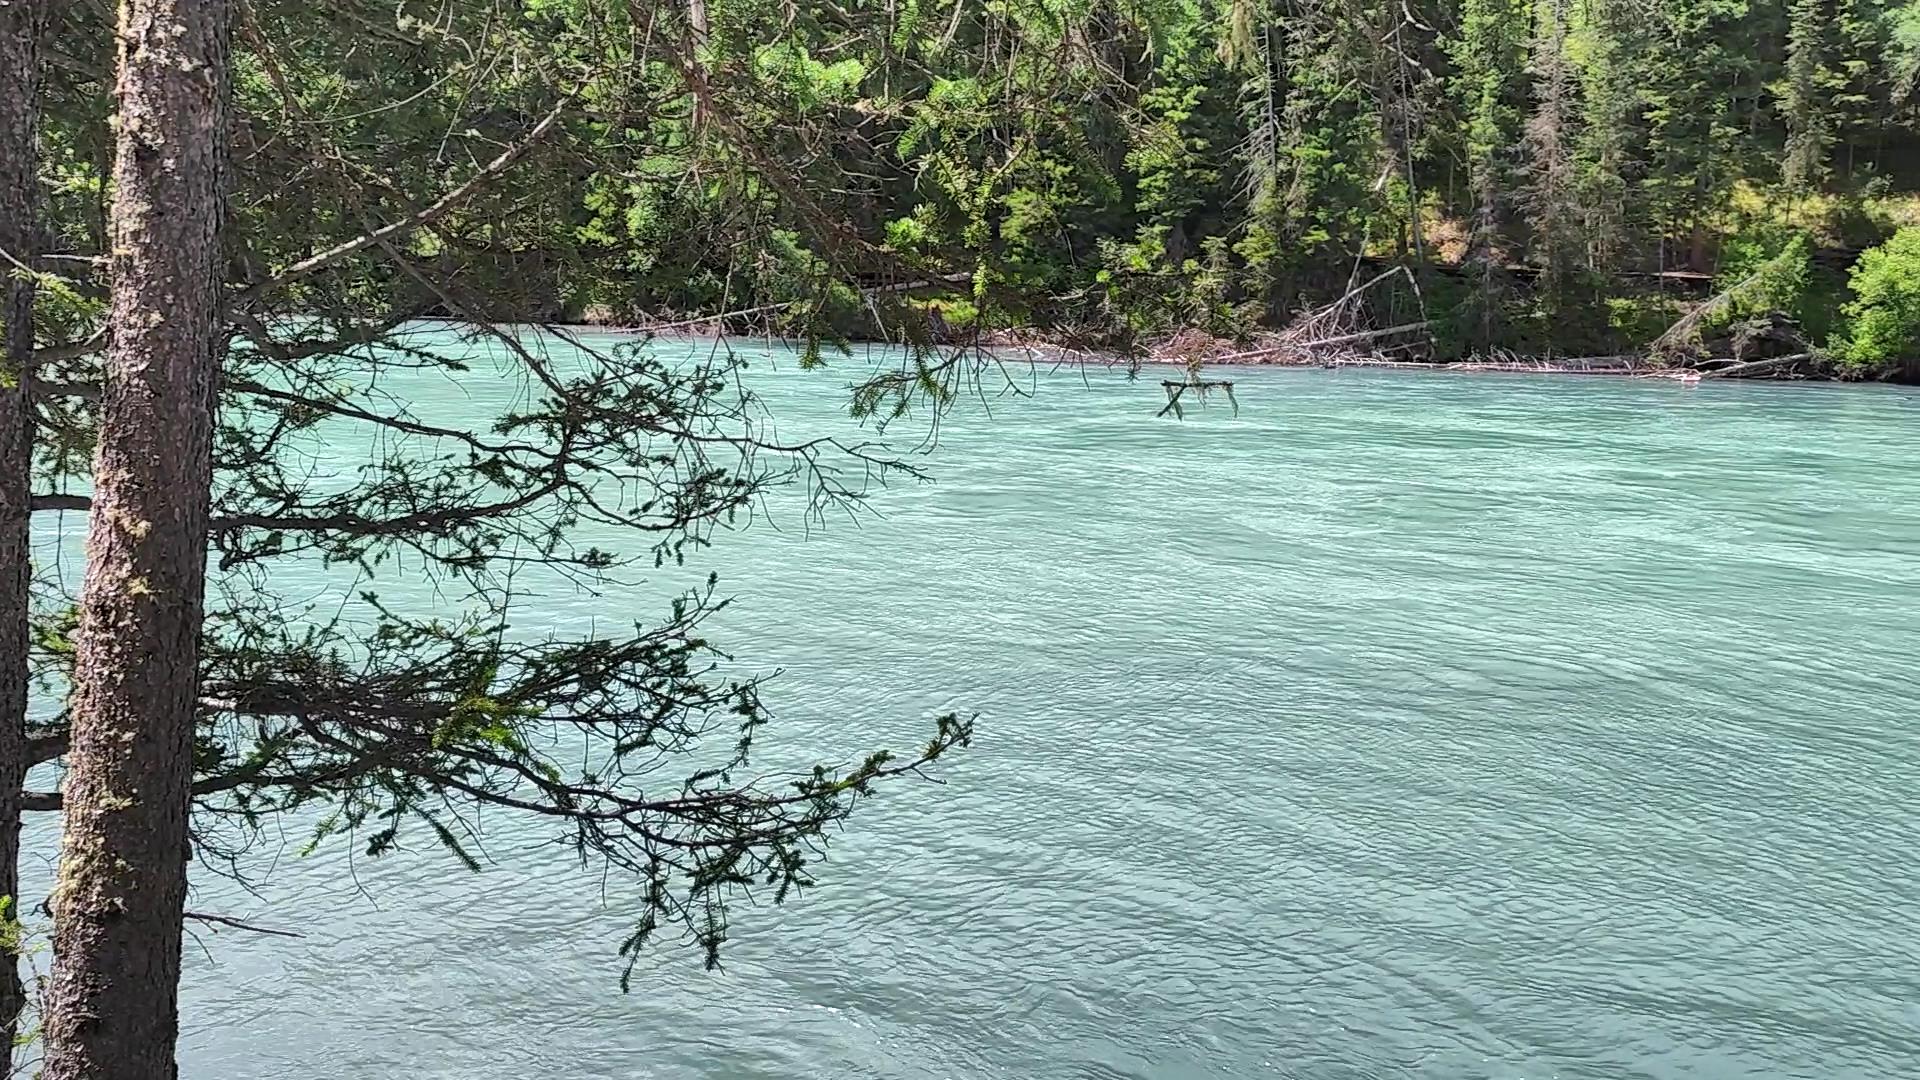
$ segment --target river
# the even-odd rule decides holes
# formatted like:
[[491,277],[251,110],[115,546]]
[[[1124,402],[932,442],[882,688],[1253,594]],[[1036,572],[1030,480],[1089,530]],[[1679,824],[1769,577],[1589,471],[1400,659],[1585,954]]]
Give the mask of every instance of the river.
[[[743,663],[771,672],[775,746],[830,757],[919,738],[933,712],[979,710],[979,738],[942,779],[893,787],[855,816],[815,889],[781,906],[740,907],[718,973],[669,940],[649,951],[623,997],[615,949],[636,910],[629,896],[504,814],[486,816],[491,864],[470,874],[427,845],[375,860],[334,847],[303,857],[296,827],[262,845],[255,893],[198,872],[193,905],[304,933],[300,940],[197,931],[183,986],[182,1076],[223,1078],[1242,1078],[1883,1078],[1920,1071],[1920,474],[1920,395],[1905,389],[1662,384],[1601,379],[1255,370],[1236,372],[1238,402],[1160,420],[1158,375],[1015,373],[1032,395],[958,403],[925,461],[937,482],[880,491],[864,521],[813,526],[776,506],[697,561],[740,600],[718,628]],[[810,372],[763,348],[756,381],[786,434],[844,431],[845,369]],[[519,622],[565,633],[637,611],[634,598],[554,592],[533,600]],[[461,413],[498,389],[479,378],[422,410]],[[423,585],[383,582],[386,603],[433,605]],[[929,431],[910,418],[889,433],[904,448]]]

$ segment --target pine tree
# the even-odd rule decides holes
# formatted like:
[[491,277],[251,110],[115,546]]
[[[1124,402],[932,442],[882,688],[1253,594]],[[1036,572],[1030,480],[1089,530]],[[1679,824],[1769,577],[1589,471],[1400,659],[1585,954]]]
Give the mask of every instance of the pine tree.
[[1538,0],[1535,10],[1531,73],[1535,106],[1524,133],[1526,179],[1522,200],[1535,249],[1543,269],[1542,292],[1550,311],[1563,299],[1577,256],[1579,209],[1574,200],[1573,146],[1578,137],[1574,73],[1567,52],[1571,0]]
[[1666,0],[1657,10],[1634,67],[1645,96],[1647,172],[1641,181],[1662,270],[1683,267],[1698,271],[1710,270],[1710,230],[1736,177],[1744,130],[1741,98],[1734,90],[1748,82],[1758,68],[1758,58],[1740,40],[1738,18],[1746,6],[1730,7],[1716,0]]
[[[127,9],[112,238],[113,342],[100,359],[91,334],[40,354],[62,381],[39,385],[48,416],[35,433],[51,474],[94,492],[34,494],[35,511],[88,514],[90,553],[75,650],[49,632],[44,660],[70,663],[72,744],[61,789],[24,793],[23,807],[66,815],[47,1018],[48,1076],[167,1076],[189,819],[197,857],[216,861],[283,814],[326,805],[316,841],[353,839],[379,855],[415,829],[473,867],[459,807],[493,806],[556,825],[581,853],[630,878],[639,915],[621,951],[631,958],[658,932],[682,930],[716,963],[731,897],[755,885],[777,899],[805,886],[832,829],[884,781],[912,776],[969,738],[970,721],[941,716],[920,748],[756,781],[739,779],[766,715],[757,679],[717,677],[703,623],[725,605],[709,584],[671,603],[665,621],[576,640],[517,640],[510,575],[529,566],[593,584],[628,566],[686,559],[775,484],[805,483],[818,512],[855,506],[862,476],[913,473],[910,463],[828,440],[783,443],[764,431],[730,354],[702,364],[501,326],[542,302],[508,266],[500,241],[567,196],[580,163],[627,173],[630,152],[658,167],[680,154],[739,155],[699,163],[750,193],[756,183],[790,191],[795,213],[843,208],[809,201],[794,167],[740,117],[772,96],[744,93],[713,101],[710,145],[693,148],[611,91],[647,84],[664,100],[689,96],[686,72],[628,52],[539,67],[604,28],[532,20],[506,41],[532,74],[429,100],[417,88],[444,85],[445,58],[409,38],[343,36],[300,3],[251,5],[237,16],[244,53],[234,136],[259,151],[232,163],[226,261],[217,258],[223,61],[214,9],[146,0]],[[339,560],[377,574],[401,553],[425,563],[463,613],[394,611],[363,595],[365,621],[311,619],[273,589],[273,566]],[[395,371],[457,373],[489,349],[535,392],[470,428],[423,423],[384,389]],[[373,433],[378,452],[348,490],[316,490],[303,480],[303,440],[344,428]],[[814,275],[852,292],[840,268],[892,269],[841,220],[823,219]],[[433,165],[450,104],[472,113],[475,166]],[[404,324],[429,309],[464,318],[472,336],[429,350],[416,346]],[[368,85],[313,84],[288,70],[346,68],[332,51],[359,55]],[[408,148],[374,174],[332,136]],[[578,540],[580,525],[644,542],[620,556]],[[694,759],[687,774],[663,781],[657,768],[678,754]],[[197,578],[212,551],[216,587],[203,607]],[[100,433],[92,471],[62,448],[91,442]],[[307,124],[320,103],[358,124]],[[459,31],[492,26],[485,10],[440,46],[460,55]],[[153,18],[177,30],[150,44]],[[887,292],[868,305],[899,317]],[[210,420],[215,371],[224,408]],[[923,365],[909,396],[937,378]],[[582,93],[581,71],[606,80]]]
[[1837,160],[1829,161],[1829,173],[1837,171],[1846,182],[1856,181],[1862,152],[1876,155],[1886,146],[1891,123],[1900,108],[1903,83],[1910,84],[1900,70],[1898,31],[1905,21],[1920,27],[1920,9],[1907,0],[1835,0],[1827,24],[1828,60],[1823,69],[1830,142],[1837,145]]
[[1589,0],[1579,31],[1586,55],[1581,66],[1583,105],[1577,159],[1578,189],[1589,268],[1602,272],[1616,270],[1629,259],[1634,240],[1630,196],[1632,177],[1637,170],[1638,126],[1642,105],[1635,62],[1633,12],[1626,0]]
[[1781,106],[1788,132],[1781,175],[1788,190],[1796,195],[1806,195],[1825,177],[1832,138],[1828,103],[1824,100],[1822,77],[1826,62],[1825,49],[1829,0],[1792,0],[1788,48],[1787,77],[1781,97]]
[[1473,206],[1468,259],[1480,281],[1479,318],[1481,347],[1492,346],[1495,321],[1501,302],[1498,286],[1501,265],[1502,219],[1512,191],[1510,152],[1520,124],[1516,93],[1525,57],[1528,4],[1519,0],[1464,0],[1458,28],[1447,47],[1453,62],[1453,83],[1457,106],[1466,118],[1466,155]]
[[56,890],[53,970],[45,1001],[46,1075],[50,1080],[143,1080],[173,1076],[188,848],[188,805],[193,766],[218,349],[222,343],[219,290],[227,128],[229,4],[224,0],[129,0],[121,8],[116,161],[112,217],[112,337],[104,363],[104,383],[73,695],[64,838]]

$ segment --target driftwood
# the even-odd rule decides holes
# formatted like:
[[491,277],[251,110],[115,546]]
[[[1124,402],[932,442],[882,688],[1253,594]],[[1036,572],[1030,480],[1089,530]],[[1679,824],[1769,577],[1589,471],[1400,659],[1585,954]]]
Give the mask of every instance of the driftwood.
[[1793,366],[1814,359],[1814,353],[1798,353],[1792,355],[1738,363],[1710,371],[1702,372],[1703,378],[1742,378],[1770,372],[1780,368]]
[[1512,373],[1627,376],[1646,378],[1696,379],[1747,378],[1769,375],[1816,360],[1818,355],[1809,351],[1785,356],[1743,362],[1730,358],[1717,358],[1694,368],[1648,368],[1633,357],[1601,357],[1527,361],[1466,361],[1441,364],[1400,361],[1361,356],[1330,359],[1321,366],[1328,368],[1366,368],[1474,373]]
[[[1403,278],[1417,296],[1420,284],[1407,266],[1397,265],[1352,285],[1332,302],[1301,313],[1283,330],[1261,335],[1258,347],[1238,352],[1220,350],[1230,342],[1192,329],[1178,332],[1153,351],[1157,360],[1182,362],[1190,366],[1200,362],[1230,364],[1286,358],[1309,364],[1320,358],[1313,355],[1328,350],[1349,351],[1344,347],[1425,332],[1430,326],[1423,307],[1421,320],[1369,330],[1368,298],[1386,284]],[[1392,352],[1416,346],[1405,344],[1374,351]]]
[[1604,366],[1589,364],[1565,364],[1543,360],[1539,361],[1467,361],[1438,365],[1444,370],[1480,373],[1516,373],[1584,375],[1626,375],[1638,373],[1640,369],[1627,362]]
[[1317,348],[1327,348],[1425,330],[1430,325],[1426,320],[1382,329],[1343,334],[1304,342],[1295,342],[1212,358],[1209,363],[1228,363],[1294,352],[1310,351]]
[[1322,366],[1328,368],[1368,368],[1475,373],[1629,375],[1645,371],[1634,356],[1573,357],[1562,359],[1531,359],[1514,356],[1507,359],[1481,359],[1442,363],[1396,361],[1374,356],[1358,355],[1327,360]]
[[1324,362],[1321,366],[1328,369],[1353,368],[1371,368],[1421,370],[1430,371],[1441,370],[1438,365],[1427,363],[1407,361],[1396,361],[1355,356],[1332,359]]
[[1312,325],[1315,321],[1328,316],[1338,316],[1349,303],[1390,278],[1403,276],[1417,289],[1418,285],[1409,268],[1401,263],[1379,274],[1365,282],[1351,287],[1338,299],[1306,314],[1296,321],[1296,325]]

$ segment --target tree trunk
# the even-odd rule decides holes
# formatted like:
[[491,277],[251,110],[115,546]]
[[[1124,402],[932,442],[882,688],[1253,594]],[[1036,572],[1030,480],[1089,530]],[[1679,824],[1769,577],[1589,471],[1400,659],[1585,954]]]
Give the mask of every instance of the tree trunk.
[[[0,378],[0,894],[7,906],[0,914],[10,921],[19,917],[18,860],[21,821],[20,797],[27,769],[25,735],[27,684],[31,422],[28,387],[33,345],[33,282],[15,274],[9,258],[33,267],[40,247],[36,216],[38,46],[51,0],[0,3],[0,249],[8,254],[0,257]],[[25,1002],[16,955],[0,947],[0,1075],[11,1075],[13,1036]]]
[[211,470],[211,434],[218,370],[220,233],[229,74],[229,0],[122,0],[118,38],[117,126],[111,237],[111,343],[107,348],[72,699],[63,846],[54,901],[54,961],[45,1003],[47,1080],[150,1080],[176,1077],[177,990],[189,845],[188,811]]
[[706,0],[688,0],[686,4],[691,43],[696,50],[702,50],[707,46],[709,38],[709,23]]
[[[688,23],[690,54],[687,60],[690,66],[699,71],[705,61],[705,54],[709,39],[709,21],[706,0],[686,0],[686,14]],[[702,98],[696,94],[693,103],[692,123],[698,131],[704,127],[705,112]]]

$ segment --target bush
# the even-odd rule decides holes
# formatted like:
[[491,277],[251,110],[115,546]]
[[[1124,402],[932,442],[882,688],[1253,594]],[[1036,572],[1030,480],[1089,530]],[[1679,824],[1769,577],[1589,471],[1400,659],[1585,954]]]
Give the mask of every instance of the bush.
[[1804,231],[1779,223],[1760,223],[1743,228],[1724,242],[1714,288],[1716,293],[1744,285],[1700,327],[1703,333],[1713,334],[1739,323],[1779,311],[1791,316],[1813,340],[1822,338],[1831,330],[1831,308],[1818,303],[1814,278],[1813,241]]
[[1884,377],[1901,371],[1909,376],[1920,374],[1920,226],[1901,228],[1888,242],[1863,254],[1852,270],[1851,283],[1855,299],[1844,308],[1853,325],[1838,353],[1851,374],[1861,377]]

